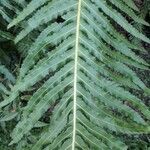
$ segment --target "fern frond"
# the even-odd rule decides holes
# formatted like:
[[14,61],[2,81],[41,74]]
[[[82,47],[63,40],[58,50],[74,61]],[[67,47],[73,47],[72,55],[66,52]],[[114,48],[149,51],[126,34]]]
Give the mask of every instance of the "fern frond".
[[8,40],[12,40],[13,42],[14,38],[9,32],[7,32],[0,30],[0,36],[5,39]]
[[[12,12],[15,12],[16,14],[17,10],[16,7],[13,6],[9,0],[1,0],[0,3],[0,14],[4,20],[8,23],[10,23],[11,22],[13,17],[14,17]],[[8,10],[11,12],[6,11]]]
[[3,74],[4,75],[4,79],[7,79],[13,83],[15,83],[15,79],[14,74],[13,76],[11,72],[10,74],[10,72],[4,65],[0,65],[0,74],[2,75]]
[[12,21],[10,25],[8,25],[8,29],[9,28],[15,25],[21,21],[23,20],[34,11],[39,7],[43,5],[45,3],[46,3],[47,0],[37,0],[39,1],[35,0],[30,1],[32,2],[27,6],[27,9],[24,9],[24,10],[17,18]]
[[126,1],[127,0],[122,0],[125,4],[126,2],[126,6],[127,5],[131,8],[137,11],[139,11],[139,9],[138,8],[132,0],[129,0],[127,4]]
[[[15,78],[13,74],[3,65],[0,65],[0,77],[4,76],[3,77],[2,79],[1,77],[1,81],[4,81],[6,80],[10,83],[14,84],[16,79]],[[4,98],[4,94],[7,95],[11,94],[10,93],[10,92],[7,88],[3,83],[4,82],[1,82],[0,85],[0,96],[1,94]]]
[[[123,0],[118,0],[115,4],[114,1],[98,0],[66,0],[38,1],[32,0],[27,6],[8,26],[9,28],[24,21],[28,24],[16,37],[15,42],[18,42],[28,35],[30,35],[34,30],[42,28],[41,32],[29,49],[21,67],[19,76],[8,98],[0,103],[0,108],[5,106],[16,100],[20,93],[25,91],[41,80],[46,81],[37,90],[30,99],[22,114],[22,119],[17,125],[12,134],[12,144],[16,143],[22,139],[36,124],[51,105],[56,104],[48,126],[46,132],[43,132],[40,139],[32,146],[31,150],[50,149],[95,149],[117,149],[124,150],[128,147],[112,133],[132,134],[149,133],[150,128],[146,119],[149,120],[150,116],[149,108],[137,97],[129,92],[129,88],[132,88],[143,91],[148,95],[148,89],[131,68],[132,66],[144,69],[148,69],[149,65],[142,59],[136,55],[132,49],[138,49],[135,45],[129,41],[121,34],[116,31],[113,23],[114,21],[133,36],[146,42],[150,43],[150,39],[145,36],[126,20],[119,10],[115,10],[114,6],[120,9],[135,21],[144,25],[148,25],[145,21],[138,17],[135,12],[137,8],[131,1],[127,2]],[[57,19],[60,15],[63,20],[62,23],[57,23]],[[49,50],[43,51],[47,46],[50,46]],[[49,78],[44,78],[48,75]]]

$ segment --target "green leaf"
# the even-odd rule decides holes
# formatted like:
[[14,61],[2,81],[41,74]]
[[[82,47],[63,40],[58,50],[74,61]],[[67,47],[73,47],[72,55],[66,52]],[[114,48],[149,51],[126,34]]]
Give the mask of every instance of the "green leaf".
[[[23,62],[20,69],[16,84],[12,88],[10,94],[0,104],[0,109],[20,98],[20,93],[26,91],[30,88],[35,86],[37,88],[29,99],[28,104],[22,110],[22,114],[20,120],[14,129],[11,136],[12,138],[10,145],[17,143],[25,137],[34,127],[43,127],[44,129],[39,139],[31,146],[31,150],[66,149],[93,149],[95,150],[104,149],[126,150],[127,146],[118,135],[123,134],[133,135],[140,134],[146,134],[150,133],[150,128],[147,120],[150,118],[150,109],[144,104],[142,100],[130,92],[130,89],[140,90],[149,96],[149,90],[146,86],[131,68],[136,67],[148,70],[149,64],[137,55],[133,50],[138,48],[122,34],[116,30],[116,25],[121,27],[127,32],[133,36],[150,44],[150,39],[143,34],[125,19],[125,14],[130,17],[135,21],[144,25],[148,25],[145,21],[137,16],[137,8],[131,0],[128,3],[123,0],[112,1],[102,0],[50,0],[38,1],[32,0],[16,17],[8,26],[8,28],[22,23],[26,25],[15,38],[15,42],[19,42],[27,36],[32,37],[32,34],[37,33],[34,37],[34,41],[31,45]],[[39,121],[52,106],[54,107],[48,124],[41,122],[39,126]]]
[[5,115],[5,116],[0,118],[0,122],[10,121],[11,120],[15,118],[18,114],[18,112],[11,112]]

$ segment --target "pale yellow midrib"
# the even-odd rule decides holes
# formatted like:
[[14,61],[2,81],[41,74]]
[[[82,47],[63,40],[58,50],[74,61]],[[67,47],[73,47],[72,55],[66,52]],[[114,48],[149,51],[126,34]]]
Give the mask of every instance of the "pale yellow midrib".
[[74,86],[73,84],[74,88],[74,91],[73,96],[74,94],[73,99],[73,131],[72,146],[72,150],[75,150],[75,146],[76,132],[76,117],[77,119],[76,115],[77,107],[76,109],[77,105],[77,73],[78,67],[77,69],[78,65],[78,59],[79,43],[79,37],[80,23],[81,7],[81,1],[83,0],[78,0],[78,5],[77,20],[76,35],[75,50],[75,58],[74,73]]

